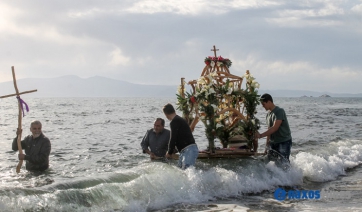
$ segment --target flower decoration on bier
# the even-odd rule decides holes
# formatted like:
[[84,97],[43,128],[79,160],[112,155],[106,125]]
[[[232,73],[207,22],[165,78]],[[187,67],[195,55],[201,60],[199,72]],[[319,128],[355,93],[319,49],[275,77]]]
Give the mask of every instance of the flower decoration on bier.
[[223,66],[227,66],[225,67],[230,68],[232,64],[232,63],[228,58],[224,58],[220,56],[219,57],[215,57],[209,56],[205,58],[204,61],[206,65],[209,65],[213,67],[216,65],[219,67]]
[[[192,89],[190,92],[185,92],[184,85],[184,81],[182,81],[177,97],[177,102],[178,110],[182,111],[184,117],[188,122],[192,131],[199,120],[205,125],[205,134],[209,143],[208,149],[215,152],[215,140],[217,139],[222,143],[223,147],[227,147],[231,138],[236,135],[241,135],[247,142],[249,147],[252,149],[254,144],[256,130],[259,129],[259,120],[255,117],[256,107],[259,103],[260,105],[258,92],[259,84],[248,70],[244,76],[231,75],[228,69],[232,63],[229,59],[217,56],[215,51],[215,57],[210,56],[206,57],[204,61],[206,65],[199,79],[193,80],[188,82]],[[246,84],[245,89],[242,88],[243,80]]]

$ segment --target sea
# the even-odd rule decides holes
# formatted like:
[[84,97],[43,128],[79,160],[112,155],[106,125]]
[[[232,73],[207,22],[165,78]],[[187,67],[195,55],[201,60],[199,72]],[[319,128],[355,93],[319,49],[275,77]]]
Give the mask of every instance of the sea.
[[[178,169],[176,160],[160,161],[151,161],[147,154],[142,153],[140,143],[147,130],[153,127],[154,120],[158,117],[165,118],[161,108],[167,103],[176,104],[176,97],[152,98],[36,98],[23,95],[23,99],[28,105],[30,110],[22,119],[23,136],[30,134],[30,122],[37,119],[43,123],[43,133],[50,139],[52,146],[49,169],[43,173],[31,173],[26,171],[24,164],[19,174],[15,168],[18,163],[17,154],[11,147],[18,123],[17,99],[13,97],[0,100],[0,211],[160,211],[164,212],[183,211],[362,211],[362,98],[323,98],[315,97],[293,98],[275,98],[274,103],[286,111],[292,133],[293,143],[289,170],[282,169],[273,162],[262,156],[234,159],[198,159],[194,167],[184,170]],[[200,151],[208,146],[203,124],[199,123],[193,133]],[[266,111],[259,105],[257,116],[261,121],[261,133],[266,130],[265,119]],[[259,152],[264,152],[266,139],[259,139]],[[222,147],[217,140],[215,146]],[[166,129],[170,122],[166,119]]]

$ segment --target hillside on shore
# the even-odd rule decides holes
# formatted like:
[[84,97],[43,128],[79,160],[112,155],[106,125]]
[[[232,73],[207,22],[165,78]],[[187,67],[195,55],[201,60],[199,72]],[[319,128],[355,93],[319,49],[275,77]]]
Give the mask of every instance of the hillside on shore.
[[[17,80],[18,87],[20,92],[24,91],[37,89],[38,91],[34,93],[27,94],[27,96],[38,97],[174,97],[177,91],[178,85],[146,85],[130,83],[125,81],[117,80],[98,76],[87,78],[82,78],[72,75],[65,76],[54,78],[29,78]],[[258,93],[268,93],[275,97],[305,97],[305,98],[326,96],[335,97],[362,97],[362,93],[355,94],[322,92],[301,90],[262,90]],[[15,93],[12,80],[7,82],[0,83],[0,96]]]

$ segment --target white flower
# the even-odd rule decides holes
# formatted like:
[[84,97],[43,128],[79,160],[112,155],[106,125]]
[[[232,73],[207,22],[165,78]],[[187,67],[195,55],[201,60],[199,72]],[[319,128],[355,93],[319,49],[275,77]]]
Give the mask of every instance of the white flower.
[[255,88],[259,88],[260,84],[255,80],[255,78],[251,81],[250,85]]
[[252,86],[255,88],[259,88],[260,86],[261,85],[257,82],[253,83],[252,82]]
[[229,88],[226,94],[229,95],[232,93],[233,89],[231,88]]
[[234,86],[233,86],[235,90],[238,89],[239,89],[238,86],[238,84],[236,83],[234,83]]
[[213,106],[214,111],[216,111],[218,107],[214,104],[211,104],[212,108]]
[[255,120],[253,118],[251,121],[254,126],[255,124]]
[[197,84],[205,85],[206,83],[205,78],[204,77],[200,77],[197,81]]
[[213,77],[210,75],[208,75],[206,76],[209,82],[208,84],[209,86],[213,84]]
[[213,72],[209,75],[212,75],[210,76],[214,78],[218,76],[219,75],[215,72]]
[[216,93],[214,89],[215,88],[210,88],[208,92],[210,93],[208,94]]
[[178,87],[178,92],[180,95],[184,93],[184,88],[183,90],[181,85],[179,86]]
[[216,128],[220,128],[224,126],[223,125],[219,123],[217,123],[216,126]]
[[204,93],[207,97],[208,95],[208,88],[207,90],[206,86],[201,89],[203,90],[200,90],[200,94]]
[[217,64],[217,65],[219,68],[222,64],[223,66],[223,63],[218,61]]
[[215,62],[213,61],[212,60],[210,64],[212,68],[213,67],[215,66]]

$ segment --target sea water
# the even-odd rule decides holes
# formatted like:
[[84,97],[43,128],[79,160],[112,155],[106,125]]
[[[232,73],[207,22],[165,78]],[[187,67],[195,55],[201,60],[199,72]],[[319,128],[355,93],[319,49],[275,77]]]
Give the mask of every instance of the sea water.
[[[44,174],[28,173],[23,165],[21,172],[17,175],[15,168],[18,162],[17,153],[11,150],[11,144],[16,132],[18,111],[16,97],[0,100],[0,211],[232,211],[358,211],[362,209],[362,165],[362,98],[275,98],[275,104],[285,109],[292,130],[293,144],[291,156],[291,168],[288,172],[280,169],[272,162],[267,162],[261,157],[253,157],[242,159],[200,159],[193,168],[182,170],[176,167],[176,161],[151,162],[148,155],[142,153],[140,143],[147,130],[153,127],[154,120],[158,117],[164,118],[161,107],[167,103],[175,104],[175,98],[27,98],[24,94],[24,99],[31,109],[23,119],[23,137],[30,133],[29,128],[31,121],[38,119],[43,123],[43,132],[51,141],[50,168]],[[321,198],[299,198],[279,200],[274,195],[278,188],[287,191],[320,191]],[[208,144],[202,123],[198,123],[194,132],[195,139],[200,149],[205,149]],[[262,122],[260,131],[266,131],[265,119],[266,111],[259,105],[257,116]],[[265,139],[260,139],[259,144],[259,152],[263,152],[265,147]],[[166,119],[166,129],[170,122]],[[217,141],[216,146],[222,146]]]

